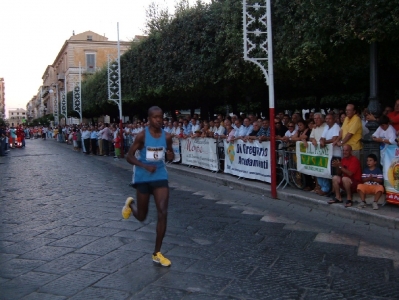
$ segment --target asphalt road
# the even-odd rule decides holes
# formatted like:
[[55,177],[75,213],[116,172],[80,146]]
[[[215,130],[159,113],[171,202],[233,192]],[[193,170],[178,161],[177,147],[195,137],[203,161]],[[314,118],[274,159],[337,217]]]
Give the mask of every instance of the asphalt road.
[[28,140],[26,149],[13,149],[7,157],[0,157],[0,299],[237,299],[399,299],[399,230],[380,227],[339,217],[285,201],[277,200],[203,180],[171,171],[170,176],[171,191],[167,232],[162,251],[172,262],[170,269],[154,265],[151,258],[155,237],[156,211],[152,201],[148,219],[143,224],[131,218],[125,221],[121,217],[121,209],[127,196],[135,196],[135,190],[128,185],[131,178],[131,167],[124,161],[115,161],[110,157],[87,156],[72,151],[72,147],[52,141]]

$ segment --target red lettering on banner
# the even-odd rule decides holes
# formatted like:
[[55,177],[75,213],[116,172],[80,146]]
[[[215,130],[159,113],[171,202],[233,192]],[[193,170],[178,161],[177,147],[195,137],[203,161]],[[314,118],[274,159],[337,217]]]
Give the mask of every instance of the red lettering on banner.
[[202,146],[200,146],[192,145],[192,141],[189,139],[188,138],[187,143],[186,149],[191,152],[204,153]]

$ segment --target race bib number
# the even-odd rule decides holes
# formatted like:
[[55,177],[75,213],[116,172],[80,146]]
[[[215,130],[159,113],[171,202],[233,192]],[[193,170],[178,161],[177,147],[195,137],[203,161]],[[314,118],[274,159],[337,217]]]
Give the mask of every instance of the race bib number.
[[164,154],[165,152],[164,147],[147,147],[146,150],[146,160],[149,161],[160,161],[164,160]]

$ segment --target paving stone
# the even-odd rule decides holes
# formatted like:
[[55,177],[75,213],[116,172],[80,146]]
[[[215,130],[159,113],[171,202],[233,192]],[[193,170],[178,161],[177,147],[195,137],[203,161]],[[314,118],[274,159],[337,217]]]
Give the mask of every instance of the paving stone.
[[[87,245],[83,247],[78,250],[76,250],[76,253],[84,253],[89,254],[104,255],[124,245],[125,244],[123,240],[123,238],[117,237],[102,237]],[[127,241],[126,244],[128,243]]]
[[17,277],[4,283],[0,284],[0,299],[8,299],[6,300],[14,299],[18,299],[22,297],[30,294],[35,291],[41,286],[58,278],[58,275],[51,274],[32,271]]
[[46,232],[40,235],[40,237],[52,238],[57,239],[61,239],[65,237],[73,234],[82,230],[82,228],[81,227],[69,226],[63,226]]
[[75,270],[43,286],[39,290],[39,292],[52,294],[64,296],[71,296],[77,293],[90,286],[106,275],[102,273],[80,270]]
[[148,254],[141,252],[115,250],[85,265],[82,269],[88,270],[108,273],[112,273],[121,269],[127,265],[135,261],[144,256],[148,256]]
[[29,239],[16,243],[14,243],[8,246],[4,247],[1,248],[1,251],[5,253],[18,254],[23,254],[32,250],[37,249],[54,241],[54,239],[50,239],[44,238],[34,237],[36,238]]
[[[79,235],[83,235],[94,236],[102,237],[115,235],[122,230],[114,228],[94,227],[87,227],[89,228],[85,228],[75,234]],[[127,232],[132,232],[130,231],[129,231]],[[121,236],[119,235],[118,235],[116,236]]]
[[[135,241],[135,240],[125,245],[120,247],[119,249],[125,251],[129,251],[129,250],[133,251],[149,253],[154,253],[155,241],[149,241],[141,240]],[[174,247],[174,245],[164,244],[163,244],[162,248],[162,252],[165,253]]]
[[141,290],[148,285],[155,281],[159,278],[170,272],[171,268],[162,267],[152,262],[151,255],[147,254],[147,255],[138,260],[133,263],[127,265],[120,270],[112,274],[108,275],[94,285],[94,287],[107,288],[111,287],[114,289],[134,293]]
[[22,298],[22,300],[62,300],[67,299],[67,297],[54,295],[52,294],[40,293],[34,292]]
[[129,297],[129,293],[127,292],[115,290],[107,288],[106,288],[89,287],[78,293],[69,299],[72,300],[86,300],[91,299],[122,300],[126,299]]
[[47,261],[51,261],[57,258],[75,250],[74,248],[60,247],[47,246],[43,246],[39,248],[26,253],[20,256],[20,258],[27,259],[33,259]]
[[36,269],[36,271],[58,274],[67,274],[67,273],[78,269],[89,263],[94,260],[99,258],[100,256],[95,255],[81,254],[73,253],[69,253],[65,255],[50,262],[45,263]]
[[46,262],[41,260],[23,259],[15,258],[10,260],[9,260],[0,264],[0,276],[6,278],[13,278],[22,274],[27,273],[41,265],[42,265]]
[[19,256],[16,254],[12,254],[0,253],[0,264],[2,264],[4,262],[17,257]]
[[126,230],[122,230],[115,234],[114,236],[123,237],[136,240],[140,240],[155,241],[156,237],[156,233],[154,232],[146,232],[136,231]]
[[101,224],[99,227],[112,228],[127,230],[136,230],[144,226],[141,223],[134,221],[127,219],[129,220],[117,221],[113,221]]
[[153,285],[149,285],[141,291],[133,296],[131,299],[144,300],[151,300],[182,299],[186,299],[186,296],[191,292],[177,289],[174,289],[165,287],[161,287]]
[[89,236],[77,235],[71,235],[56,241],[50,244],[51,246],[66,247],[80,248],[98,239],[98,237]]
[[209,293],[217,293],[223,289],[232,280],[226,278],[207,275],[183,272],[179,272],[171,270],[168,274],[165,275],[161,278],[153,283],[154,285],[161,286],[183,290],[190,291],[190,290],[198,292]]

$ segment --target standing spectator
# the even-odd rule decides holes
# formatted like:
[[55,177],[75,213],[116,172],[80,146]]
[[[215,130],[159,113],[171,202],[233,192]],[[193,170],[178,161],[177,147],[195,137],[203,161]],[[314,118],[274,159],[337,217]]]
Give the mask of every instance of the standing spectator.
[[258,134],[259,138],[259,141],[266,141],[270,140],[270,123],[268,119],[264,119],[263,121],[262,119],[262,126]]
[[[315,126],[312,130],[311,134],[310,135],[310,140],[312,144],[316,147],[321,141],[322,135],[327,125],[324,121],[324,118],[322,114],[317,112],[318,113],[314,113],[314,117],[313,118],[315,122]],[[331,188],[331,183],[330,179],[322,177],[316,177],[317,182],[320,188],[321,189],[314,189],[316,193],[323,196],[328,194]]]
[[373,134],[372,137],[373,141],[381,143],[380,144],[380,156],[382,162],[384,159],[384,154],[385,146],[387,145],[396,144],[396,132],[392,125],[389,124],[389,120],[387,116],[382,114],[378,121],[380,126],[377,129]]
[[[295,142],[299,141],[304,143],[306,145],[309,140],[309,136],[310,138],[311,131],[307,126],[307,122],[303,120],[299,120],[297,124],[298,125],[298,129],[297,133],[292,136],[291,140]],[[315,184],[312,178],[312,176],[304,174],[305,180],[305,187],[302,189],[305,191],[310,191],[314,189]]]
[[6,132],[4,124],[3,123],[0,127],[0,156],[5,156],[7,155],[6,150]]
[[114,150],[115,148],[114,158],[115,160],[119,160],[121,151],[121,139],[119,135],[118,135],[114,138],[113,143],[114,141]]
[[111,133],[110,129],[109,128],[109,124],[105,122],[104,127],[100,132],[103,144],[103,150],[104,156],[109,156],[109,141]]
[[84,128],[83,126],[82,136],[83,152],[88,155],[90,154],[90,141],[91,133],[86,126]]
[[335,197],[328,202],[327,204],[342,203],[342,198],[340,192],[341,188],[346,192],[347,200],[345,207],[350,207],[353,205],[352,198],[352,194],[356,192],[358,184],[361,183],[361,179],[362,173],[359,159],[352,154],[352,149],[350,145],[346,144],[343,147],[343,157],[341,161],[335,159],[332,163],[332,166],[337,169],[337,175],[334,176],[332,180],[333,186],[333,192],[335,193]]
[[362,139],[362,122],[359,116],[357,115],[355,106],[352,104],[348,104],[346,107],[346,117],[340,131],[340,135],[338,141],[334,143],[339,146],[347,145],[351,145],[351,154],[355,156],[360,160],[360,151],[362,148],[361,137]]
[[396,132],[396,135],[399,135],[399,100],[398,98],[395,102],[394,109],[395,110],[387,115],[390,120],[391,124],[394,128]]
[[97,142],[98,134],[97,127],[93,127],[92,125],[91,130],[90,138],[91,146],[91,151],[92,155],[97,155]]
[[[330,113],[325,117],[326,124],[325,128],[322,134],[322,136],[320,140],[320,147],[324,147],[328,144],[334,144],[334,143],[339,137],[340,128],[339,126],[335,121],[335,115],[331,113]],[[341,149],[339,146],[335,145],[333,146],[332,161],[342,158],[341,157]],[[331,173],[332,175],[336,175],[335,168],[331,168]]]
[[295,129],[295,124],[293,122],[289,122],[287,128],[289,129],[285,132],[284,136],[281,139],[282,141],[287,143],[291,143],[292,139],[292,137],[296,135],[297,133],[297,131]]

